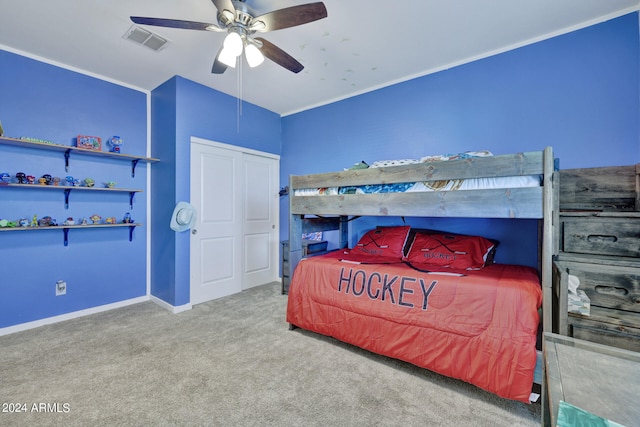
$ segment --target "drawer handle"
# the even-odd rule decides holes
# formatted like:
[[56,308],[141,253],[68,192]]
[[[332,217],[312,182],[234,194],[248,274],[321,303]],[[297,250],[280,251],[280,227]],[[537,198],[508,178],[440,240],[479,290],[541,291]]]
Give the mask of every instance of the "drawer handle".
[[597,285],[595,288],[595,291],[600,294],[606,295],[621,296],[626,296],[629,292],[627,289],[618,287],[608,286]]
[[617,237],[612,235],[590,235],[586,238],[588,242],[599,243],[613,243],[617,241]]

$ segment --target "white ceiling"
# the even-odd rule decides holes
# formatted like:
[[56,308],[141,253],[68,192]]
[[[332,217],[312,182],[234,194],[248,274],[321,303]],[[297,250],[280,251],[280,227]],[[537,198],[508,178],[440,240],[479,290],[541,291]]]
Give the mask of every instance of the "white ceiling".
[[[411,1],[349,0],[324,0],[328,13],[328,18],[300,26],[266,33],[262,36],[290,54],[306,67],[296,75],[268,60],[257,68],[231,68],[221,75],[210,74],[213,60],[224,38],[224,33],[153,27],[145,27],[171,41],[165,48],[157,52],[122,38],[131,26],[130,16],[144,16],[216,23],[216,8],[210,0],[0,0],[0,48],[63,66],[143,90],[151,90],[175,75],[180,76],[284,115],[293,113],[488,56],[622,15],[638,9],[640,0],[415,0]],[[246,0],[247,4],[259,13],[311,2],[316,0]]]

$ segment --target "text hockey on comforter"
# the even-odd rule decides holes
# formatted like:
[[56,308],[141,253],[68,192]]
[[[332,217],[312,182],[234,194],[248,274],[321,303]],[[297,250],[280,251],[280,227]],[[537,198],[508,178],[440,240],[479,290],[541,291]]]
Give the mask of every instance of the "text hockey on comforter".
[[542,294],[537,272],[531,267],[495,264],[476,271],[465,271],[463,276],[421,272],[402,264],[357,264],[340,261],[340,252],[334,253],[305,259],[299,263],[293,275],[288,297],[287,322],[295,326],[335,338],[379,354],[403,360],[450,377],[461,379],[502,397],[529,403],[536,361],[536,338]]

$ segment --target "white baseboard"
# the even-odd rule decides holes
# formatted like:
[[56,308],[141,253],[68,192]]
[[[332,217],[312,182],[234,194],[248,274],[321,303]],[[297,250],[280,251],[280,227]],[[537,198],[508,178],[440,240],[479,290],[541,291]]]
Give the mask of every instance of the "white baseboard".
[[192,309],[192,304],[188,303],[180,306],[174,306],[159,298],[151,295],[150,300],[158,305],[163,308],[174,314],[177,314],[182,312],[187,311]]
[[149,295],[135,298],[114,303],[90,308],[73,312],[29,322],[3,328],[0,328],[0,336],[6,335],[31,329],[51,324],[73,319],[123,307],[144,302],[149,301]]

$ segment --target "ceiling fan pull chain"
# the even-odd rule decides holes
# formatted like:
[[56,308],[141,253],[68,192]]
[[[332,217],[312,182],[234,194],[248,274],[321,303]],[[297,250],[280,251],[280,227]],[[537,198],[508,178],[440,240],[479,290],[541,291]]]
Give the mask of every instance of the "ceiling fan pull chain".
[[241,56],[238,60],[239,64],[238,66],[237,81],[237,90],[238,94],[237,99],[237,133],[240,134],[240,119],[242,115],[242,78],[243,62]]

